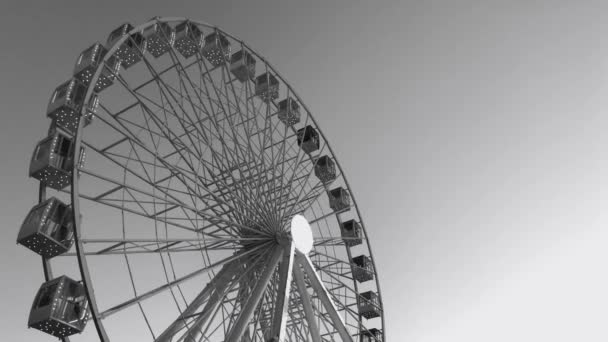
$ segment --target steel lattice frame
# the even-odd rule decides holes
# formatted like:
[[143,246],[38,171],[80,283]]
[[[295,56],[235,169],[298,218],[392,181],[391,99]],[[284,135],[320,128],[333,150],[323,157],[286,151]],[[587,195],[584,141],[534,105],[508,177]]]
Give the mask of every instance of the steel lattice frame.
[[[280,81],[279,99],[292,97],[301,107],[301,121],[291,127],[277,119],[277,103],[261,101],[255,94],[253,81],[239,82],[230,72],[228,62],[213,66],[198,52],[194,57],[184,58],[173,48],[158,59],[144,52],[141,62],[117,74],[113,85],[99,93],[100,103],[94,123],[85,128],[81,119],[75,137],[75,151],[85,148],[88,156],[83,167],[75,163],[71,187],[57,192],[40,185],[40,201],[45,199],[49,190],[55,196],[69,197],[74,210],[75,244],[69,253],[43,262],[46,280],[52,278],[51,266],[56,271],[77,263],[80,277],[85,287],[95,330],[90,325],[84,333],[94,331],[101,341],[120,340],[125,328],[140,340],[173,341],[264,341],[276,335],[291,341],[357,341],[361,331],[376,328],[385,331],[382,309],[378,318],[365,319],[358,312],[359,292],[376,291],[382,308],[379,284],[367,233],[353,194],[334,153],[308,109],[291,87],[266,60],[240,40],[216,27],[197,21],[190,21],[206,34],[215,32],[227,37],[234,51],[244,49],[257,59],[257,73],[270,72]],[[314,236],[314,249],[308,256],[294,249],[288,234],[289,221],[298,212],[309,220]],[[320,133],[320,149],[310,154],[305,153],[297,144],[296,130],[310,124]],[[322,183],[314,174],[314,163],[320,155],[328,155],[337,163],[337,177],[332,183]],[[359,283],[353,279],[351,258],[360,254],[370,256],[373,267],[373,281]],[[340,235],[340,225],[351,218],[361,223],[363,244],[347,247]],[[336,212],[329,207],[327,192],[338,186],[344,187],[352,197],[350,207]],[[158,21],[176,25],[186,18],[154,18],[130,32],[140,32]],[[103,67],[103,62],[92,78],[85,99],[87,104]],[[108,50],[104,62],[131,36],[126,34]]]

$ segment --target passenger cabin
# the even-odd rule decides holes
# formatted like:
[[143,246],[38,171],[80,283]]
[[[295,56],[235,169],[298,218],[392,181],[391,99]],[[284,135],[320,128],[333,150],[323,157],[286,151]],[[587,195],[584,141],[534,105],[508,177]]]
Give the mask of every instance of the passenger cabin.
[[291,126],[297,124],[300,120],[300,107],[296,100],[290,97],[289,97],[277,103],[279,108],[277,115],[280,121],[287,125]]
[[371,328],[373,329],[365,330],[361,331],[360,336],[360,342],[383,342],[383,336],[382,331],[379,330],[375,328]]
[[347,191],[343,187],[339,187],[329,191],[328,195],[329,199],[329,204],[330,208],[336,212],[339,212],[349,208],[350,206],[350,197]]
[[36,253],[48,259],[67,252],[71,247],[73,243],[73,217],[71,207],[54,197],[52,197],[33,207],[26,217],[22,225],[16,242],[20,244]]
[[218,32],[213,32],[205,37],[205,43],[202,49],[202,54],[212,65],[216,67],[224,63],[230,59],[230,53],[231,49],[229,40],[225,36]]
[[254,57],[246,50],[242,49],[233,54],[232,54],[230,62],[230,70],[233,75],[241,82],[253,79],[255,76],[255,71],[256,61]]
[[[138,62],[141,61],[146,50],[146,41],[141,32],[136,32],[130,33],[135,29],[130,23],[124,23],[110,33],[107,40],[106,46],[109,50],[117,43],[122,40],[121,44],[114,53],[114,56],[120,60],[122,67],[127,69]],[[121,39],[128,34],[130,36],[123,40]]]
[[196,25],[189,21],[185,21],[175,26],[175,36],[176,36],[174,45],[175,49],[185,58],[188,58],[200,51],[204,44],[203,33]]
[[373,264],[371,260],[368,256],[364,255],[360,255],[352,258],[352,262],[351,266],[352,268],[352,272],[354,279],[361,283],[366,281],[373,280],[374,276],[374,271]]
[[34,328],[59,338],[70,336],[83,331],[88,319],[88,302],[85,295],[84,286],[80,283],[66,276],[61,276],[42,284],[33,302],[29,317],[28,324],[29,328]]
[[315,175],[320,181],[324,183],[328,183],[336,179],[337,172],[335,163],[329,156],[325,155],[318,158],[315,164],[315,170],[314,168]]
[[368,319],[379,317],[381,314],[380,304],[378,295],[375,292],[369,291],[360,294],[359,309],[359,314],[364,317]]
[[103,65],[105,66],[101,71],[99,77],[96,82],[94,90],[97,92],[101,91],[112,85],[114,80],[119,73],[121,64],[119,59],[118,59],[113,56],[109,57],[104,63],[104,58],[107,53],[107,49],[100,43],[96,43],[82,52],[78,58],[73,73],[74,77],[87,86],[89,85],[98,67]]
[[256,78],[255,87],[255,95],[259,96],[263,102],[269,102],[278,98],[279,92],[279,81],[275,76],[268,72],[260,75]]
[[341,226],[341,235],[345,245],[351,247],[362,243],[362,230],[360,224],[354,220],[350,220],[342,223]]
[[[44,184],[49,187],[60,190],[70,185],[71,181],[72,172],[74,165],[74,144],[73,139],[64,133],[56,130],[47,137],[39,142],[35,149],[30,163],[29,176],[37,179]],[[82,166],[84,162],[84,148],[81,148],[79,155],[79,165]]]
[[[77,130],[86,94],[87,87],[75,78],[62,84],[55,89],[47,107],[47,117],[53,120],[56,125],[63,128],[70,133],[75,134]],[[94,117],[99,102],[97,94],[93,93],[85,109],[84,126],[89,125]]]
[[172,27],[168,24],[164,22],[158,22],[143,30],[142,35],[146,42],[146,49],[153,57],[157,58],[169,51],[173,45],[175,41],[175,32]]
[[320,139],[319,134],[316,129],[315,129],[310,125],[305,126],[307,127],[302,128],[297,131],[297,140],[298,146],[300,146],[305,152],[309,154],[319,149],[320,145]]

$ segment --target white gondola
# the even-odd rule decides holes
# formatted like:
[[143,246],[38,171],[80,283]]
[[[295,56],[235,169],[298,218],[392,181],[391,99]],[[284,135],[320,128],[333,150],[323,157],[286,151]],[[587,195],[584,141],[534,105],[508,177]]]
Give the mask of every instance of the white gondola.
[[372,291],[368,291],[360,294],[359,309],[359,314],[365,318],[369,319],[381,316],[381,311],[379,299],[378,294]]
[[[29,171],[29,176],[37,179],[47,186],[55,189],[60,190],[68,186],[71,182],[72,170],[74,166],[73,150],[74,146],[73,138],[57,130],[39,142],[36,147],[31,159]],[[79,166],[83,166],[85,154],[83,147],[79,154]]]
[[268,72],[256,77],[255,88],[255,95],[259,96],[261,100],[265,102],[269,102],[278,98],[279,92],[279,81],[275,76]]
[[204,43],[203,32],[194,24],[188,21],[184,21],[175,27],[175,34],[176,36],[174,46],[175,48],[183,57],[188,58],[200,51]]
[[364,255],[360,255],[352,258],[352,270],[353,278],[359,282],[365,282],[374,279],[374,273],[373,264],[371,260],[368,256]]
[[99,66],[104,63],[104,67],[101,72],[97,80],[94,88],[97,93],[112,85],[120,70],[121,65],[120,60],[112,56],[105,62],[103,60],[108,50],[101,43],[96,43],[82,52],[78,58],[73,73],[74,77],[86,85],[89,85],[94,74]]
[[305,152],[309,154],[319,149],[320,145],[320,140],[319,133],[310,125],[302,128],[297,131],[297,140],[298,146],[300,146]]
[[168,24],[164,22],[158,22],[152,25],[151,25],[143,30],[142,34],[146,42],[146,49],[153,57],[157,58],[169,51],[173,45],[175,41],[175,32],[172,27]]
[[65,204],[56,198],[52,197],[33,207],[26,217],[22,225],[16,242],[20,244],[36,253],[46,258],[50,258],[67,252],[71,247],[73,243],[73,212],[70,206]]
[[[47,107],[47,117],[53,120],[57,126],[61,127],[70,133],[75,134],[78,126],[82,111],[85,97],[87,89],[86,86],[74,78],[57,87],[52,96]],[[88,125],[92,122],[98,106],[99,100],[97,94],[93,93],[85,108],[84,122],[84,126]]]
[[66,337],[83,331],[88,319],[88,303],[85,296],[84,288],[82,284],[66,276],[61,276],[42,284],[36,296],[31,309],[29,317],[28,327],[37,329],[54,336],[60,338]]
[[337,175],[336,167],[334,161],[327,154],[318,158],[315,164],[315,170],[314,168],[315,175],[321,182],[325,183],[329,183],[335,179]]
[[350,196],[346,190],[342,187],[338,187],[329,191],[328,194],[329,200],[329,204],[330,208],[336,212],[339,212],[348,209],[350,206]]
[[300,107],[296,100],[290,97],[279,102],[278,105],[279,109],[277,115],[280,121],[287,125],[291,126],[297,124],[300,120]]
[[342,223],[340,228],[341,230],[341,235],[343,240],[346,245],[350,247],[358,245],[362,243],[362,230],[360,224],[354,220],[350,220]]
[[378,329],[374,328],[371,329],[362,331],[360,334],[360,342],[383,342],[383,336],[382,332]]
[[231,56],[230,66],[230,70],[233,75],[241,82],[253,79],[255,75],[255,71],[256,61],[254,57],[247,51],[243,49],[238,51]]
[[120,47],[114,52],[114,56],[120,60],[122,66],[126,69],[141,61],[146,50],[146,41],[141,32],[130,33],[134,28],[130,23],[124,23],[110,33],[108,37],[106,45],[107,49],[111,49],[114,45],[126,35],[131,34],[128,38],[122,41]]
[[205,42],[202,51],[203,56],[214,66],[218,66],[226,62],[230,57],[231,48],[230,47],[230,43],[224,35],[214,32],[205,37]]

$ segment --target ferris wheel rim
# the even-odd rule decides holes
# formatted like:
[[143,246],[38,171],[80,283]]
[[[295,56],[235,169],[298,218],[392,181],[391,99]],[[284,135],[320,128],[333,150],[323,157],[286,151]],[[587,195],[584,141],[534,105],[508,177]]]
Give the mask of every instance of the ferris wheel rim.
[[[178,22],[186,20],[198,25],[213,28],[239,42],[257,57],[287,86],[289,90],[302,106],[324,140],[328,150],[333,158],[353,201],[352,205],[357,213],[365,239],[366,246],[371,260],[374,265],[375,283],[380,303],[382,303],[378,273],[376,268],[369,237],[352,188],[349,184],[342,167],[327,138],[311,112],[294,89],[272,65],[259,53],[237,37],[215,26],[210,25],[205,22],[178,17],[156,17],[134,28],[131,32],[137,32],[158,22]],[[87,257],[82,249],[81,234],[81,224],[79,214],[79,204],[80,200],[79,187],[78,167],[75,163],[72,175],[72,181],[70,189],[75,227],[75,243],[80,270],[91,305],[91,311],[94,311],[94,321],[99,322],[101,327],[96,327],[102,341],[109,341],[100,318],[95,318],[95,314],[100,314],[96,306],[95,297],[91,290],[94,284],[91,280],[86,261]],[[79,151],[82,144],[84,126],[81,119],[75,134],[75,146],[74,151]],[[88,87],[85,98],[86,102],[92,95],[95,82],[99,76],[103,66],[99,66]],[[108,49],[108,52],[104,58],[104,62],[115,52],[124,40],[128,38],[128,34]],[[381,314],[382,331],[385,332],[384,312],[382,309]],[[49,274],[52,269],[48,264]],[[350,258],[350,250],[346,248]],[[353,281],[355,288],[357,283]],[[338,216],[337,211],[334,215]]]

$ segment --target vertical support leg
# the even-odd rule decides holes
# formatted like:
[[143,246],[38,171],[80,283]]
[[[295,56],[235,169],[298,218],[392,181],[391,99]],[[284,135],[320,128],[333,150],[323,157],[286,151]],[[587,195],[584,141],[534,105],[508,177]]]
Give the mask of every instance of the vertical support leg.
[[306,288],[304,276],[298,264],[294,269],[294,276],[298,291],[300,295],[301,300],[307,322],[312,340],[312,342],[321,342],[320,332],[315,320],[313,308],[311,303],[311,299]]
[[166,342],[170,341],[172,337],[186,325],[186,317],[193,315],[196,311],[209,297],[213,291],[223,290],[228,281],[238,272],[238,264],[234,262],[224,265],[220,271],[216,275],[205,287],[195,298],[175,321],[166,329],[162,332],[156,340],[156,342]]
[[[232,275],[229,277],[226,276],[217,280],[219,281],[213,286],[213,290],[208,301],[200,314],[184,336],[182,340],[185,342],[198,342],[205,332],[207,326],[224,299],[226,295]],[[235,263],[235,269],[239,269]]]
[[296,258],[298,262],[303,268],[303,270],[308,276],[311,281],[311,284],[323,304],[324,308],[328,313],[336,329],[344,342],[353,342],[352,338],[348,332],[344,323],[333,302],[329,293],[326,289],[322,281],[315,270],[313,264],[307,256],[296,250]]
[[253,313],[260,301],[276,268],[280,261],[283,254],[283,248],[277,247],[274,250],[255,287],[252,292],[251,296],[242,309],[230,332],[229,331],[225,340],[227,342],[239,342],[245,330],[251,319]]
[[279,266],[279,279],[278,290],[272,319],[272,323],[270,333],[270,338],[276,338],[278,342],[282,342],[286,340],[285,329],[288,316],[288,309],[291,290],[293,263],[293,257],[295,250],[295,246],[292,242],[289,247],[286,248],[286,252]]

